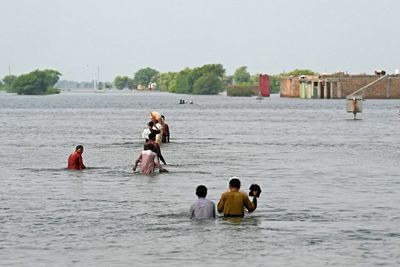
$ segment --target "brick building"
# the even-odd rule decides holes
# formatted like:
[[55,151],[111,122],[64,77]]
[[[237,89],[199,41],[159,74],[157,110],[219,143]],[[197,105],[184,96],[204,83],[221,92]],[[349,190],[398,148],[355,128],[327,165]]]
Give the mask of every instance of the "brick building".
[[400,75],[351,75],[339,73],[335,74],[314,76],[285,77],[281,78],[280,85],[280,97],[307,98],[332,99],[344,99],[351,94],[356,94],[368,99],[400,99]]

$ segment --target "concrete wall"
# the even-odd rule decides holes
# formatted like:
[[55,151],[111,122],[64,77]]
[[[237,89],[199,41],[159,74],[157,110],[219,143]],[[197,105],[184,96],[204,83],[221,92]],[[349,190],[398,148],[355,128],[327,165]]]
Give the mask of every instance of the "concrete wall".
[[[324,75],[317,78],[311,76],[306,78],[313,83],[316,82],[324,85],[325,87],[329,83],[328,87],[331,93],[329,98],[346,98],[346,96],[376,80],[381,77],[376,75]],[[377,82],[360,93],[364,98],[375,99],[385,99],[389,98],[396,99],[400,99],[400,75],[390,75]],[[285,77],[281,79],[281,97],[300,97],[300,82],[298,77]],[[327,98],[326,94],[323,98]]]
[[299,89],[300,83],[298,78],[287,77],[289,78],[282,78],[280,82],[280,96],[283,97],[300,97],[300,87]]

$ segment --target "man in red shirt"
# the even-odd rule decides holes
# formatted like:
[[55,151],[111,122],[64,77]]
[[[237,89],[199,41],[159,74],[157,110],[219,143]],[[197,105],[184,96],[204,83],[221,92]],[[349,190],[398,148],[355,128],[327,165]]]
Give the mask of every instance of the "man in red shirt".
[[86,167],[83,163],[82,155],[83,151],[84,150],[82,145],[78,145],[76,148],[75,152],[74,152],[69,156],[68,160],[68,164],[67,169],[72,170],[81,170],[86,168]]

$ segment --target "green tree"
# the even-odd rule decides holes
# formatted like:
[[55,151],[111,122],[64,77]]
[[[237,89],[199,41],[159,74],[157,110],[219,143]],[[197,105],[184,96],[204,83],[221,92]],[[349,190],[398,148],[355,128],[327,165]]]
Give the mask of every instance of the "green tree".
[[196,69],[198,69],[198,71],[201,75],[199,77],[206,73],[211,73],[220,78],[223,78],[225,74],[225,70],[222,64],[206,64],[199,68],[197,68],[195,69],[195,73],[197,72]]
[[271,93],[279,93],[280,91],[280,76],[278,75],[271,75],[270,78],[270,85]]
[[120,90],[124,89],[124,88],[128,87],[128,81],[129,77],[127,76],[117,76],[116,78],[115,76],[113,83],[116,88]]
[[12,84],[11,89],[12,92],[15,92],[20,95],[35,95],[50,94],[59,93],[59,90],[53,87],[59,79],[61,75],[58,71],[52,70],[35,70],[35,71],[25,74],[20,75]]
[[175,80],[175,85],[174,83],[175,88],[173,88],[174,92],[177,93],[184,93],[188,94],[192,92],[192,70],[189,68],[185,68],[185,69],[177,73]]
[[281,73],[282,76],[293,76],[310,75],[316,75],[317,73],[311,70],[307,69],[296,69],[292,71],[286,73],[286,72]]
[[[193,69],[187,68],[178,72],[173,72],[163,73],[153,76],[152,81],[157,83],[158,88],[163,91],[167,91],[172,93],[199,94],[215,94],[214,90],[217,89],[217,93],[221,91],[225,88],[225,83],[221,81],[225,80],[225,70],[221,64],[207,64]],[[203,86],[209,81],[213,81],[214,84],[210,84],[210,86],[208,89]]]
[[237,69],[236,70],[233,76],[233,80],[235,83],[236,84],[240,84],[249,83],[251,79],[251,76],[247,70],[247,68],[246,66],[242,66]]
[[11,90],[13,82],[17,79],[17,76],[13,75],[6,75],[3,79],[4,86],[3,86],[5,90],[7,90],[9,93]]
[[128,78],[127,83],[127,87],[131,90],[133,90],[136,86],[136,85],[133,79],[132,78]]
[[146,86],[151,82],[152,82],[154,77],[160,73],[156,70],[148,67],[138,70],[134,75],[134,77],[133,82],[138,85],[140,85],[138,84]]
[[218,94],[222,89],[223,85],[221,80],[218,76],[213,73],[205,73],[205,74],[196,80],[193,87],[193,93],[196,94],[211,94],[209,95]]
[[43,73],[43,78],[45,79],[44,83],[49,86],[53,86],[58,82],[61,75],[61,73],[55,70],[47,69],[46,69],[42,71]]
[[255,85],[259,85],[259,79],[260,75],[258,74],[253,74],[255,75],[251,75],[250,82],[251,84]]
[[158,76],[156,82],[161,91],[165,91],[172,92],[175,78],[176,74],[175,72],[168,72],[166,73],[162,73],[159,75]]
[[239,85],[234,85],[228,88],[227,93],[228,96],[241,96],[239,97],[245,96],[249,97],[250,96],[254,96],[258,94],[259,89],[258,85],[241,84]]

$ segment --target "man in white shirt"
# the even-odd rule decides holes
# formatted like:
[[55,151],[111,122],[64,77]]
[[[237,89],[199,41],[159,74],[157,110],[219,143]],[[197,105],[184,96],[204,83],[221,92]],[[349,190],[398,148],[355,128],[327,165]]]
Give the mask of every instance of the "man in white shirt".
[[190,213],[191,219],[204,220],[210,220],[215,219],[216,215],[215,210],[215,203],[205,198],[207,194],[207,187],[203,185],[199,185],[196,189],[196,195],[198,196],[198,200],[192,205],[190,209]]

